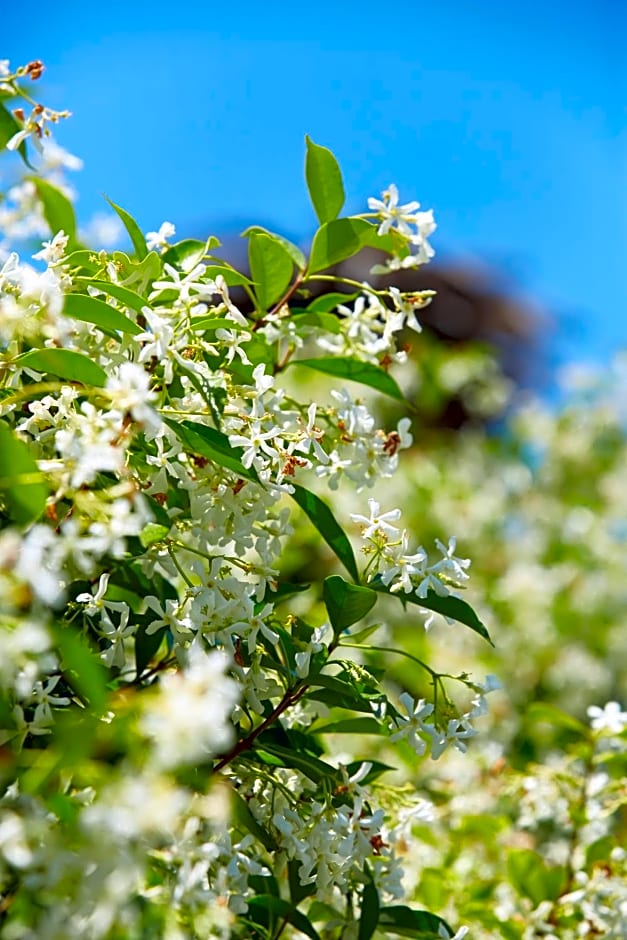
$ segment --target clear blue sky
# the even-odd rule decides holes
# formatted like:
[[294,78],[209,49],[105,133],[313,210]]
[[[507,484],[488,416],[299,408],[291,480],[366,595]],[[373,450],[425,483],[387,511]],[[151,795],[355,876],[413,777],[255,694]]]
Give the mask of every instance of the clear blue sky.
[[627,33],[625,5],[617,0],[537,2],[396,2],[234,3],[110,2],[103,5],[69,1],[18,14],[12,4],[4,14],[4,42],[0,54],[16,64],[40,57],[47,64],[45,101],[72,109],[74,117],[58,131],[58,142],[85,159],[85,170],[75,179],[80,192],[79,215],[84,221],[102,207],[101,192],[132,211],[146,230],[173,220],[180,235],[232,231],[239,223],[262,222],[303,241],[313,231],[313,219],[302,180],[304,134],[334,149],[344,169],[349,210],[365,208],[365,199],[395,181],[405,199],[417,198],[435,213],[440,227],[434,241],[439,257],[478,256],[513,277],[518,287],[558,317],[559,357],[607,360],[616,347],[627,346],[626,199],[627,140],[624,105],[627,89],[623,47]]

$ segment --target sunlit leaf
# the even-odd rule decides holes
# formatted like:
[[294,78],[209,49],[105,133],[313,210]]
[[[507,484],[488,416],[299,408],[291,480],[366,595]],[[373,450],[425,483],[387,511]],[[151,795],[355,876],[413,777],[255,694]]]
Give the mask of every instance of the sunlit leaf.
[[342,357],[319,357],[321,358],[293,360],[291,365],[304,367],[339,378],[345,379],[369,386],[399,401],[404,401],[404,396],[396,382],[385,370],[373,364],[350,358]]
[[294,491],[292,496],[345,567],[355,581],[359,581],[359,576],[353,550],[348,538],[327,505],[316,494],[297,484],[292,484]]
[[15,362],[17,366],[30,368],[36,371],[54,375],[66,380],[103,388],[107,380],[106,372],[95,362],[84,354],[71,350],[55,348],[32,349],[18,358]]
[[272,236],[261,233],[253,233],[249,239],[249,260],[252,278],[255,285],[254,290],[262,309],[266,309],[284,294],[292,278],[294,264],[292,258],[281,242]]
[[357,218],[343,218],[324,223],[317,231],[313,240],[308,271],[310,275],[323,271],[336,264],[351,257],[360,251],[372,227],[367,221]]
[[71,202],[65,194],[50,182],[39,177],[28,177],[35,187],[41,202],[44,217],[50,229],[52,235],[56,235],[61,230],[68,236],[70,245],[76,241],[76,232],[77,228],[75,212]]
[[114,334],[118,332],[136,335],[142,332],[141,327],[116,308],[102,300],[79,293],[66,294],[64,300],[64,313],[72,318],[91,323],[109,334]]
[[346,629],[364,617],[375,605],[377,600],[377,593],[369,588],[349,583],[339,576],[334,575],[326,578],[323,585],[323,597],[333,629],[338,633]]
[[341,172],[338,162],[331,150],[316,144],[307,135],[306,140],[306,154],[305,173],[309,194],[317,216],[320,223],[327,223],[337,218],[344,204],[345,196]]
[[124,225],[131,239],[132,244],[138,259],[142,260],[147,255],[148,251],[145,238],[140,228],[134,218],[125,210],[106,197],[107,201],[116,213]]

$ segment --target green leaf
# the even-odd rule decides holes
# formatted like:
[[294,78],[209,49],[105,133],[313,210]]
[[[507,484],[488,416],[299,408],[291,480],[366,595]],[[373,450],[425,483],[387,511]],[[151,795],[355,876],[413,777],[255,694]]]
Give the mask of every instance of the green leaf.
[[377,720],[377,718],[365,716],[329,722],[320,726],[314,726],[311,733],[320,734],[328,734],[332,733],[349,734],[367,734],[380,735],[386,733]]
[[553,866],[549,867],[537,853],[531,850],[522,849],[511,851],[508,856],[507,865],[509,880],[518,893],[529,898],[536,907],[545,900],[554,901],[559,897],[567,879],[567,873],[564,866]]
[[126,306],[141,314],[143,307],[148,306],[146,299],[132,290],[117,284],[102,280],[78,277],[74,282],[86,286],[91,286],[102,292],[111,296],[118,300]]
[[76,242],[76,219],[73,206],[69,199],[56,187],[46,180],[36,177],[28,177],[36,189],[42,205],[43,214],[53,236],[62,230],[69,238],[69,245]]
[[114,334],[118,332],[134,335],[141,333],[142,329],[120,311],[104,301],[79,293],[65,294],[64,303],[64,313],[72,318],[95,324],[98,328],[109,334]]
[[322,537],[339,559],[356,582],[360,580],[352,547],[348,538],[328,507],[316,494],[297,484],[292,484],[294,490],[292,497],[309,518]]
[[39,372],[55,375],[66,380],[98,387],[105,387],[107,376],[104,370],[95,362],[87,356],[71,350],[55,348],[32,349],[16,359],[15,364],[21,367],[27,367]]
[[132,287],[138,294],[145,295],[150,291],[153,281],[160,277],[162,272],[162,263],[161,258],[156,251],[150,251],[140,260],[132,260],[125,252],[115,251],[113,255],[113,260],[118,268],[121,284],[125,287]]
[[158,651],[161,644],[169,629],[165,626],[150,634],[146,633],[147,625],[142,623],[138,628],[135,637],[135,653],[136,675],[139,678]]
[[336,220],[346,200],[340,167],[334,155],[329,149],[315,143],[306,135],[306,154],[305,173],[309,194],[318,219],[321,224]]
[[349,583],[339,576],[334,575],[326,578],[323,584],[323,597],[331,623],[336,633],[339,633],[363,618],[373,607],[377,600],[377,593],[370,588]]
[[245,799],[236,791],[232,791],[231,796],[231,802],[232,820],[234,824],[239,826],[251,834],[269,851],[274,851],[277,847],[275,841],[263,826],[254,817]]
[[143,260],[148,253],[146,242],[143,234],[134,218],[128,212],[117,205],[105,196],[106,200],[116,213],[124,225],[129,235],[138,259]]
[[164,416],[164,421],[176,434],[188,450],[201,456],[205,457],[235,473],[237,476],[254,482],[258,482],[257,474],[253,468],[248,469],[244,467],[239,456],[241,449],[232,447],[226,434],[211,427],[190,421],[178,421]]
[[252,278],[255,283],[255,293],[262,309],[266,309],[283,295],[290,282],[293,271],[293,260],[289,253],[281,243],[275,237],[261,233],[253,233],[249,239],[249,260]]
[[200,263],[207,253],[207,243],[194,239],[185,239],[169,247],[162,255],[162,261],[169,264],[174,267],[183,268],[190,270]]
[[[9,110],[0,102],[0,150],[5,149],[6,145],[11,138],[23,128],[20,125]],[[25,163],[30,166],[27,157],[26,145],[24,140],[17,149]]]
[[343,218],[325,223],[318,229],[313,240],[308,271],[310,275],[317,273],[353,256],[359,252],[372,227],[367,221],[357,218]]
[[148,523],[142,530],[139,536],[140,543],[145,548],[147,548],[155,543],[163,540],[169,532],[170,526],[163,525],[156,523]]
[[[339,775],[337,769],[309,754],[276,744],[272,744],[264,742],[255,748],[254,754],[264,762],[269,763],[275,766],[289,767],[300,770],[303,774],[316,783],[326,780],[335,781]],[[265,754],[269,757],[269,761],[264,759]]]
[[529,705],[525,716],[528,721],[537,722],[545,722],[556,727],[575,732],[583,737],[587,737],[589,733],[588,727],[574,717],[554,706],[547,703],[538,702],[534,702]]
[[442,936],[439,928],[444,927],[448,932],[449,936],[453,936],[454,932],[450,926],[441,918],[429,912],[418,910],[414,910],[404,905],[398,905],[380,909],[379,928],[391,928],[390,932],[420,940],[441,940]]
[[272,920],[281,920],[289,923],[312,940],[321,940],[319,935],[306,916],[299,911],[284,899],[271,895],[260,895],[247,899],[248,907],[248,915],[253,924],[258,924],[268,927]]
[[405,604],[410,603],[431,610],[451,619],[462,623],[481,636],[494,646],[487,629],[470,605],[462,599],[452,595],[440,596],[430,589],[425,597],[419,597],[414,593],[393,593],[378,580],[374,580],[370,586],[375,590],[395,597]]
[[15,436],[11,430],[4,422],[0,421],[0,490],[6,503],[11,518],[20,525],[27,525],[38,519],[44,510],[49,489],[44,482],[42,474],[30,452],[29,447]]
[[377,928],[379,920],[380,910],[380,902],[378,892],[367,865],[365,868],[367,879],[365,886],[362,893],[360,922],[359,920],[358,940],[370,940]]
[[205,332],[214,331],[218,329],[228,329],[236,331],[246,330],[246,328],[233,320],[219,317],[214,317],[205,316],[201,317],[192,318],[190,324],[191,330]]
[[341,329],[339,318],[329,313],[320,312],[309,309],[302,312],[296,311],[292,312],[292,320],[299,328],[303,325],[308,326],[313,329],[318,333],[325,332],[336,334],[340,333]]
[[254,225],[249,227],[242,233],[241,237],[248,237],[253,234],[266,234],[282,245],[290,256],[298,269],[304,270],[307,262],[304,254],[297,246],[282,236],[272,232],[262,226]]
[[325,312],[327,313],[335,310],[340,305],[344,305],[354,300],[359,296],[359,292],[350,293],[330,292],[316,298],[309,303],[307,309],[308,311]]
[[78,249],[65,256],[64,262],[72,269],[78,268],[93,274],[100,271],[104,268],[104,262],[99,259],[97,252],[91,249]]
[[293,360],[290,365],[301,366],[339,378],[345,379],[369,386],[399,401],[404,401],[404,396],[396,382],[385,370],[373,364],[346,357],[320,357],[322,358]]
[[205,277],[214,280],[219,276],[223,277],[228,287],[249,285],[252,283],[250,279],[230,266],[226,265],[210,265],[206,270]]
[[106,705],[107,697],[107,672],[97,655],[79,632],[69,625],[58,625],[53,628],[57,647],[61,655],[61,667],[66,680],[81,698],[87,701],[98,712],[103,711]]

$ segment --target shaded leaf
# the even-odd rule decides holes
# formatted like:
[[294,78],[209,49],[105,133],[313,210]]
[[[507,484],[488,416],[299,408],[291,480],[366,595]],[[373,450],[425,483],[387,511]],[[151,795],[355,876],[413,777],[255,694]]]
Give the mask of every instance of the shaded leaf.
[[245,831],[253,835],[267,850],[272,851],[276,850],[276,843],[269,833],[254,817],[245,799],[235,789],[231,794],[231,804],[232,818],[235,825],[239,824]]
[[255,748],[254,754],[264,762],[276,766],[289,767],[300,770],[303,774],[313,781],[319,783],[323,780],[335,781],[338,777],[338,771],[330,765],[304,752],[274,744],[270,744],[265,742]]
[[293,360],[290,365],[301,366],[339,378],[345,379],[369,386],[399,401],[404,401],[404,396],[396,382],[385,370],[373,364],[346,357],[319,357],[321,358]]
[[27,525],[39,518],[44,510],[48,493],[48,488],[27,444],[17,438],[12,431],[4,422],[0,421],[0,490],[12,520],[21,525]]
[[241,449],[232,447],[227,436],[222,432],[208,426],[190,421],[178,421],[171,418],[163,417],[165,422],[176,434],[188,450],[199,455],[207,458],[231,471],[240,477],[251,481],[258,482],[257,474],[253,468],[248,469],[244,467],[239,456]]
[[426,911],[414,910],[404,905],[397,905],[380,909],[379,928],[391,928],[391,931],[400,935],[415,938],[419,940],[441,940],[442,936],[439,928],[443,927],[447,930],[449,936],[453,936],[454,932],[445,920]]
[[293,498],[305,513],[328,545],[333,551],[355,581],[359,581],[358,571],[352,547],[348,538],[328,507],[321,499],[312,492],[297,484],[293,484]]
[[367,865],[366,868],[367,880],[362,893],[360,922],[359,920],[358,940],[370,940],[377,928],[379,920],[380,910],[380,903],[378,891]]
[[104,711],[107,699],[107,672],[97,654],[89,645],[82,634],[69,625],[57,625],[52,627],[57,647],[61,655],[61,668],[65,679],[82,700],[86,700],[97,712]]
[[142,674],[158,651],[165,636],[168,631],[167,627],[160,628],[149,634],[146,632],[147,628],[147,624],[140,624],[135,634],[134,641],[134,648],[137,679],[142,675]]
[[311,731],[316,734],[344,733],[347,734],[369,734],[380,735],[386,733],[376,718],[366,716],[364,717],[350,718],[329,722],[320,726],[314,726]]
[[306,916],[296,909],[292,904],[281,898],[273,895],[260,895],[247,899],[248,907],[248,916],[253,923],[269,927],[272,918],[286,921],[291,924],[299,931],[313,940],[320,940],[319,935]]

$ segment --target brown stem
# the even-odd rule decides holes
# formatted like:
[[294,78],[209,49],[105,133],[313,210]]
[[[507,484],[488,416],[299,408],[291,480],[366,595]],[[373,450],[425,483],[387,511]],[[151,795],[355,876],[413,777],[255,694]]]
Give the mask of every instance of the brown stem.
[[286,692],[283,698],[267,718],[248,735],[236,743],[232,749],[224,756],[220,759],[213,769],[212,773],[220,771],[242,753],[251,749],[259,735],[265,730],[286,710],[297,702],[307,690],[307,686],[303,685],[296,689]]

